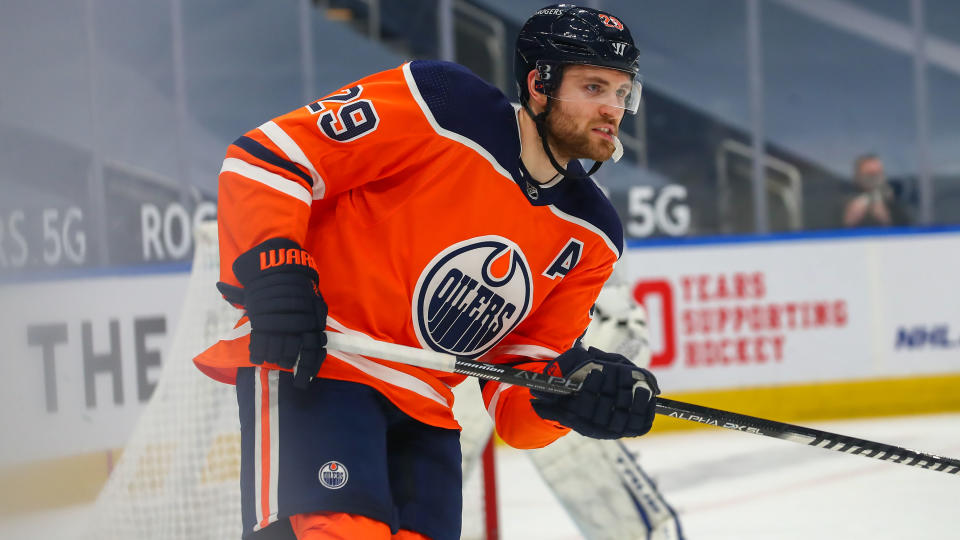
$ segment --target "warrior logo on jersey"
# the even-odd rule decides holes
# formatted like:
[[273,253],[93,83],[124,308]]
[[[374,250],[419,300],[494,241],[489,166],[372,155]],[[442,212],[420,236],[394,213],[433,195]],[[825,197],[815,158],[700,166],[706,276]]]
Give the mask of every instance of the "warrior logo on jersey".
[[341,463],[337,461],[329,461],[322,466],[318,475],[322,485],[330,489],[340,489],[347,483],[349,475],[345,466]]
[[531,270],[519,246],[505,238],[497,236],[483,236],[460,242],[447,248],[431,261],[421,274],[416,287],[413,306],[415,331],[421,343],[428,348],[462,356],[476,357],[487,351],[514,328],[526,316],[531,304],[532,290]]

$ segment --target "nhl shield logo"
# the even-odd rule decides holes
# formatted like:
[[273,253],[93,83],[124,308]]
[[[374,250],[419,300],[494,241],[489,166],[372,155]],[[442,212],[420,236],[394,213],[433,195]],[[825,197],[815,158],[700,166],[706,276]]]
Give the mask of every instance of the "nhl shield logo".
[[347,483],[349,475],[346,467],[341,463],[337,461],[329,461],[322,466],[318,474],[320,483],[324,486],[330,489],[340,489]]
[[532,284],[530,267],[518,245],[501,236],[483,236],[457,243],[444,250],[427,265],[419,278],[413,299],[414,325],[418,339],[425,348],[473,358],[482,355],[513,329],[527,314],[531,306]]

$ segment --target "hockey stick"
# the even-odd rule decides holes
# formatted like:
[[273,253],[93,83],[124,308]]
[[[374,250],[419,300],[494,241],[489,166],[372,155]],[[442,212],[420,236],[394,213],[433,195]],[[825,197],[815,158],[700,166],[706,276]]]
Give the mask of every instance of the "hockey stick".
[[[811,446],[954,474],[960,473],[960,460],[926,453],[891,445],[790,424],[673,400],[657,396],[656,412],[662,415],[738,431],[756,434]],[[581,382],[518,369],[512,367],[479,362],[449,354],[373,340],[366,337],[328,332],[328,349],[367,356],[435,370],[462,374],[558,394],[569,394],[578,390]]]

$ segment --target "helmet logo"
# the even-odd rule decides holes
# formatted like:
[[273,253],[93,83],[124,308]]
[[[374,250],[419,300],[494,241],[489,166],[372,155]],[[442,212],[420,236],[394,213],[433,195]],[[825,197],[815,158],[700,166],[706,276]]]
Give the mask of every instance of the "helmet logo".
[[618,42],[613,42],[615,43],[611,43],[611,45],[617,54],[622,56],[623,55],[627,45],[626,43]]
[[546,81],[550,79],[552,75],[551,76],[552,67],[550,64],[544,63],[538,63],[537,68],[540,79]]
[[617,29],[622,31],[624,28],[623,24],[616,18],[606,14],[600,13],[598,16],[602,23],[606,26]]

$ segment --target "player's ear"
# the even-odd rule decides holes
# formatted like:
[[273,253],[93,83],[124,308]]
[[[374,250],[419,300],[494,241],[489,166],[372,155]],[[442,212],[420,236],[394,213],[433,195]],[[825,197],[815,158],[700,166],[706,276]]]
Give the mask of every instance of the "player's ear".
[[530,101],[542,107],[546,107],[547,98],[543,91],[543,84],[536,69],[532,69],[528,74],[527,79],[527,87],[530,97]]

